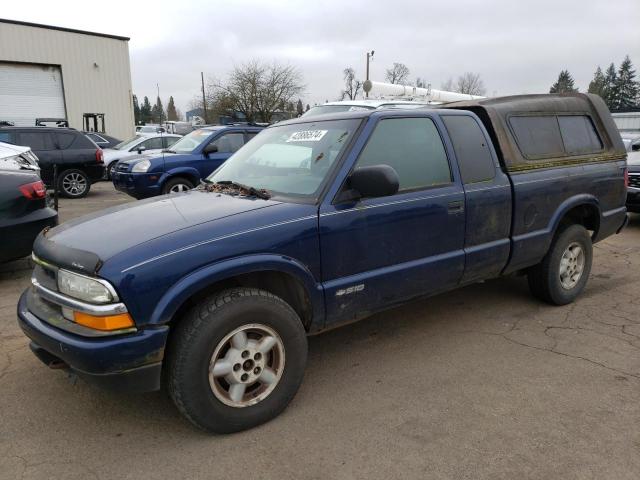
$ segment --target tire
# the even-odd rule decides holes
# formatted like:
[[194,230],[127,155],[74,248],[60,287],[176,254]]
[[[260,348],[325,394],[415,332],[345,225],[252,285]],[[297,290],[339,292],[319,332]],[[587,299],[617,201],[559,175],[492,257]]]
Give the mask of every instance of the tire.
[[113,173],[115,172],[117,165],[118,161],[116,160],[115,160],[108,166],[106,176],[107,176],[107,180],[111,180],[113,177]]
[[83,198],[88,194],[91,186],[91,181],[84,171],[77,169],[69,169],[61,172],[58,177],[58,190],[63,197],[70,198]]
[[585,287],[591,270],[593,253],[592,248],[592,242],[588,232],[582,225],[570,225],[560,230],[554,238],[549,250],[541,263],[531,268],[528,274],[528,281],[530,290],[534,296],[552,305],[563,305],[573,302]]
[[[246,288],[236,288],[213,295],[195,306],[179,321],[170,339],[166,370],[168,391],[181,414],[198,427],[208,432],[229,433],[251,428],[273,419],[285,409],[298,390],[303,378],[307,357],[307,339],[301,320],[292,308],[280,298],[262,290]],[[269,334],[276,344],[257,361],[258,346],[271,343],[265,337],[259,338],[257,332],[264,328],[270,330]],[[235,383],[241,383],[237,376],[253,374],[257,380],[247,379],[243,396],[234,398],[231,392]],[[242,342],[234,343],[239,331],[245,331],[248,342],[242,347]],[[260,379],[264,376],[270,381],[265,383]],[[250,350],[249,356],[241,357]]]
[[183,177],[175,177],[169,179],[164,185],[162,190],[163,194],[173,193],[177,193],[189,190],[193,188],[194,184],[189,180]]

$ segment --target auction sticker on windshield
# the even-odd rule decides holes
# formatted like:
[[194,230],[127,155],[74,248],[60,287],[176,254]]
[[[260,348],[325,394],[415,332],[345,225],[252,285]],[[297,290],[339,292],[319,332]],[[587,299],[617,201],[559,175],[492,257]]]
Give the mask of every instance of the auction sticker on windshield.
[[293,132],[290,136],[285,142],[299,142],[316,141],[320,141],[324,136],[328,130],[309,130],[307,131],[301,131]]

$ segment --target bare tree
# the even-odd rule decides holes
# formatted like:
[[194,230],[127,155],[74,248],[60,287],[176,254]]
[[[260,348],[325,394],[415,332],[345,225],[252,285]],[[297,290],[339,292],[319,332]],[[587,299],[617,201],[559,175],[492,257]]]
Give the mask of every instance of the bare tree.
[[304,88],[301,75],[295,67],[276,63],[268,64],[262,63],[257,60],[253,60],[245,64],[234,68],[225,82],[215,82],[210,89],[210,94],[215,102],[226,110],[234,110],[243,113],[248,121],[260,120],[264,122],[270,122],[274,112],[291,101],[293,97],[303,92]]
[[465,72],[464,74],[458,77],[455,88],[455,92],[473,95],[484,95],[486,91],[484,84],[478,73],[470,72]]
[[450,77],[446,82],[442,83],[441,88],[441,90],[446,91],[454,91],[454,85],[453,78]]
[[410,72],[409,68],[405,64],[401,63],[394,62],[392,68],[386,70],[385,79],[389,82],[393,84],[403,84],[407,83]]
[[341,93],[341,99],[343,100],[347,99],[351,100],[355,100],[358,94],[362,88],[362,82],[355,78],[355,71],[352,67],[348,67],[343,70],[343,76],[345,83],[345,89]]

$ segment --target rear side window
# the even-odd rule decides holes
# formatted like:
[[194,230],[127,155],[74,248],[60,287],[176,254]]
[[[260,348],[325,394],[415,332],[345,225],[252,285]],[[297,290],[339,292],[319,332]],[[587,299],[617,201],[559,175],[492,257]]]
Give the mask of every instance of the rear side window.
[[64,149],[69,148],[73,143],[75,139],[75,135],[71,133],[58,132],[57,131],[55,135],[59,148]]
[[45,151],[46,150],[53,150],[56,148],[53,142],[53,140],[49,132],[20,132],[18,141],[20,145],[28,146],[33,150]]
[[154,137],[143,142],[139,146],[134,148],[144,147],[148,150],[155,149],[162,149],[163,147],[162,137]]
[[490,180],[495,177],[495,166],[487,140],[476,121],[471,116],[449,115],[442,118],[451,139],[461,172],[462,179],[465,184],[481,182]]
[[558,156],[564,156],[564,149],[561,134],[555,114],[546,116],[512,116],[509,121],[519,147],[524,156],[531,159]]
[[576,155],[594,153],[602,150],[602,144],[592,123],[590,118],[585,115],[563,115],[558,117],[559,126],[567,155]]
[[361,153],[357,163],[357,167],[380,165],[388,165],[394,168],[398,175],[400,190],[404,191],[448,184],[452,181],[449,164],[441,138],[431,118],[397,118],[381,120],[376,127],[369,140]]
[[96,149],[97,145],[90,139],[83,134],[77,132],[75,133],[70,133],[70,132],[66,134],[74,136],[74,141],[69,148],[78,149]]
[[164,146],[164,148],[167,148],[173,145],[181,137],[163,137],[163,141],[162,142]]

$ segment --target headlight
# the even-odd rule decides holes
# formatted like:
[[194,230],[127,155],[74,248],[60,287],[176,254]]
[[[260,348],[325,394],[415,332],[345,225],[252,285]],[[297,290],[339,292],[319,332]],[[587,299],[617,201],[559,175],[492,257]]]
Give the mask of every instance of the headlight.
[[132,172],[137,173],[142,173],[147,172],[151,165],[151,162],[148,160],[143,160],[133,165]]
[[57,276],[58,289],[62,293],[75,298],[96,304],[103,304],[110,303],[116,300],[114,291],[106,286],[106,282],[94,279],[81,275],[75,274],[65,270],[60,269]]

